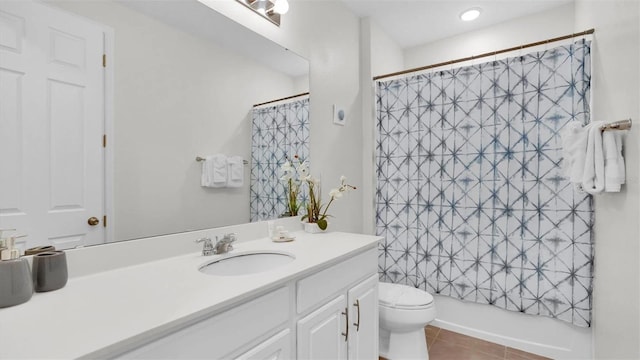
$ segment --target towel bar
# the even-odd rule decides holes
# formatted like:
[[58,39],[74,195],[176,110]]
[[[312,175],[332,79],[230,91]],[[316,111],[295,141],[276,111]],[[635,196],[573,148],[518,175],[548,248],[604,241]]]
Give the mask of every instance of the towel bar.
[[630,119],[627,119],[623,120],[617,121],[603,125],[600,129],[601,131],[612,130],[627,130],[631,129],[632,125],[632,120]]
[[[207,160],[206,159],[200,156],[197,156],[195,160],[199,162],[203,161]],[[246,165],[250,164],[249,163],[247,160],[243,160],[243,164]]]

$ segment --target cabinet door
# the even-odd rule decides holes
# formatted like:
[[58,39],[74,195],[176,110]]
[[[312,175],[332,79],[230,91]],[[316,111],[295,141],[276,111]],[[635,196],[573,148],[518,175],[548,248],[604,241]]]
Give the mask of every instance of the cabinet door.
[[317,360],[321,359],[342,360],[347,358],[347,318],[346,297],[341,295],[297,322],[298,338],[297,359],[310,359]]
[[378,275],[376,274],[349,290],[348,294],[349,314],[350,325],[348,350],[349,360],[362,359],[378,359],[378,353]]
[[291,333],[290,329],[286,329],[261,343],[245,353],[236,358],[236,360],[287,360],[291,358]]

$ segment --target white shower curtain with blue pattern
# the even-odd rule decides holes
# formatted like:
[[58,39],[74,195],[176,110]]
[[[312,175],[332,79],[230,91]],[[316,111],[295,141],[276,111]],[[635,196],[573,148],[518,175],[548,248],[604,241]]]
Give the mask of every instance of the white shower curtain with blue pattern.
[[408,284],[433,293],[500,307],[508,310],[557,318],[584,327],[591,325],[593,248],[592,243],[593,213],[591,196],[575,191],[563,172],[560,130],[570,121],[589,123],[590,63],[590,41],[581,41],[534,53],[463,67],[415,75],[377,83],[377,165],[376,216],[377,234],[383,236],[379,268],[381,281]]
[[[250,183],[250,222],[275,219],[287,211],[287,194],[285,185],[280,179],[282,175],[281,167],[287,159],[293,159],[296,154],[300,159],[309,161],[309,97],[298,98],[272,105],[254,108],[252,112],[251,178]],[[298,196],[301,202],[306,199],[306,194],[302,191]]]

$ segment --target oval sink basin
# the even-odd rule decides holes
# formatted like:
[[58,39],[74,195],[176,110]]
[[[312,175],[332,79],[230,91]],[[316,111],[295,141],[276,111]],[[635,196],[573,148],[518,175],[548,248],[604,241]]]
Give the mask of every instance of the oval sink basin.
[[258,252],[256,253],[248,253],[232,254],[223,258],[215,260],[199,267],[199,271],[206,274],[221,276],[233,276],[250,274],[268,271],[291,262],[296,258],[294,256],[286,253],[272,252]]

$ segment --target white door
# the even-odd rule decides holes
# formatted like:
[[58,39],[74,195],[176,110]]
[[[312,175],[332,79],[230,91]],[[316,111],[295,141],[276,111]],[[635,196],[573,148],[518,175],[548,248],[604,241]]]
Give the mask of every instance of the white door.
[[[50,244],[63,248],[103,243],[105,231],[102,223],[104,214],[104,151],[102,141],[104,130],[104,31],[97,25],[35,1],[0,1],[0,228],[16,228],[18,234],[29,234],[20,247]],[[93,216],[100,222],[92,226],[87,221]]]
[[297,359],[309,359],[318,360],[322,359],[341,360],[347,358],[347,326],[348,328],[346,301],[345,296],[342,295],[302,319],[298,321],[298,338]]
[[349,290],[348,295],[348,301],[352,328],[349,333],[349,345],[348,350],[349,360],[364,359],[378,359],[378,275],[376,274]]

